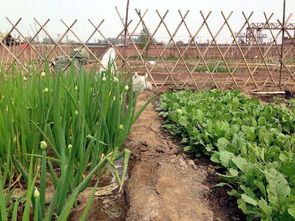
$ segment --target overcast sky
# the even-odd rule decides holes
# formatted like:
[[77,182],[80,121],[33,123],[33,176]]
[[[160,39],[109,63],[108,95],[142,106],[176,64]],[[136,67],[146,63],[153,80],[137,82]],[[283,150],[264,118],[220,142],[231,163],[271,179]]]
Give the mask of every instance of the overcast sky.
[[[124,18],[126,1],[124,0],[108,0],[104,1],[100,0],[28,0],[0,0],[1,11],[0,16],[0,32],[7,32],[12,26],[6,21],[5,17],[9,17],[14,22],[20,17],[24,18],[18,27],[26,35],[32,35],[32,32],[38,27],[33,20],[35,16],[40,22],[44,22],[48,18],[52,19],[46,27],[49,32],[55,36],[59,33],[62,33],[66,28],[58,19],[63,19],[68,25],[77,18],[78,22],[73,29],[84,41],[92,32],[93,28],[88,21],[89,17],[97,25],[103,18],[105,21],[101,28],[106,37],[110,37],[118,35],[123,28],[117,15],[114,6],[118,6],[120,12]],[[151,32],[159,22],[159,18],[155,11],[157,8],[163,15],[166,9],[170,11],[166,19],[168,26],[172,33],[180,21],[180,17],[177,10],[180,9],[184,12],[188,9],[191,11],[187,19],[189,27],[195,32],[200,25],[202,21],[199,11],[201,10],[205,13],[211,10],[214,11],[209,19],[209,23],[212,30],[215,33],[224,20],[219,12],[222,10],[227,14],[231,11],[235,11],[229,22],[236,32],[242,25],[244,21],[241,11],[249,13],[254,10],[255,14],[252,18],[251,22],[265,22],[263,12],[267,12],[267,15],[274,11],[275,15],[272,20],[274,22],[282,16],[282,0],[191,0],[130,0],[130,9],[131,29],[137,24],[138,18],[133,10],[136,8],[141,9],[142,14],[146,8],[150,10],[145,18]],[[287,14],[295,12],[295,0],[287,0]],[[168,34],[163,26],[156,37],[163,40],[168,38]],[[184,27],[179,30],[177,37],[185,39],[189,36]],[[200,38],[206,38],[210,36],[209,31],[204,31],[200,33]],[[229,34],[225,31],[219,35],[225,38]],[[92,40],[99,37],[101,39],[102,37],[96,34]],[[290,22],[295,22],[295,17],[293,16]],[[141,27],[140,25],[136,32],[140,32]],[[45,35],[42,33],[41,38]],[[71,36],[68,38],[75,38]]]

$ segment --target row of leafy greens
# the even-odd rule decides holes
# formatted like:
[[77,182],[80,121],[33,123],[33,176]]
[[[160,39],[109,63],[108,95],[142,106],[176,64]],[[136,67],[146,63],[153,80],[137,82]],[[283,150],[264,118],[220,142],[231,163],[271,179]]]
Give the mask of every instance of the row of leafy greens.
[[239,207],[247,216],[248,220],[276,221],[289,220],[295,220],[295,123],[295,108],[289,110],[285,105],[261,104],[258,99],[246,97],[236,90],[230,91],[213,90],[196,92],[187,91],[173,92],[167,92],[161,96],[158,109],[161,115],[165,118],[164,127],[173,135],[180,137],[185,145],[184,150],[198,155],[203,154],[209,155],[212,161],[217,163],[217,167],[223,168],[219,174],[225,181],[218,186],[227,185],[233,187],[229,194],[237,197]]

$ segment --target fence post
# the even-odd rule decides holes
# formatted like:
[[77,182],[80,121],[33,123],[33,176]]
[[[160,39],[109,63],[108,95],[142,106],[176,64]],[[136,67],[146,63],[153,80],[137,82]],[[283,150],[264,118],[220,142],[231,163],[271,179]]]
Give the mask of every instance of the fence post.
[[283,20],[282,35],[281,51],[280,56],[280,68],[279,83],[279,87],[281,86],[282,76],[283,63],[284,51],[284,42],[285,26],[285,21],[286,5],[286,0],[284,0],[283,5]]
[[[124,41],[123,52],[123,56],[126,57],[126,50],[128,46],[127,37],[128,22],[129,12],[129,6],[130,0],[127,0],[126,10],[125,19],[124,35]],[[125,61],[123,59],[123,66],[125,65]]]

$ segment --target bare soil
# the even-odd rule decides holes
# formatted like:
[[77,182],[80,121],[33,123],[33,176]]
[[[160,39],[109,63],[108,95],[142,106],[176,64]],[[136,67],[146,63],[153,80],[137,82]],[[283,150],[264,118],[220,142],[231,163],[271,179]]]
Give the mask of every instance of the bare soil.
[[[196,87],[195,84],[201,89],[212,89],[217,87],[220,88],[242,88],[246,90],[259,88],[268,91],[278,87],[279,83],[280,75],[278,67],[269,67],[268,71],[263,64],[256,69],[252,77],[250,74],[254,69],[256,65],[250,67],[250,72],[243,63],[238,67],[232,75],[229,73],[213,73],[211,78],[209,73],[203,72],[192,72],[190,77],[187,68],[192,71],[196,65],[196,61],[186,61],[186,65],[182,62],[180,62],[175,66],[176,61],[171,61],[165,61],[165,65],[159,61],[154,67],[148,66],[149,69],[153,68],[151,75],[155,83],[160,86],[165,82],[166,86],[170,84],[170,86],[175,87],[174,80],[178,87],[185,85],[188,87]],[[292,78],[289,72],[287,72],[284,68],[281,77],[281,87],[288,89],[295,88],[294,74],[295,68],[293,67],[289,70],[293,74]],[[134,72],[138,72],[140,74],[146,74],[146,69],[140,60],[129,60]],[[233,63],[229,67],[234,68]],[[199,66],[203,66],[202,62]],[[168,70],[170,70],[170,76]]]
[[[230,197],[226,194],[227,189],[218,187],[214,187],[220,180],[215,174],[215,169],[208,159],[204,158],[193,161],[182,152],[181,146],[166,133],[162,128],[162,123],[155,109],[155,104],[150,104],[133,126],[126,147],[130,149],[133,154],[130,165],[130,177],[126,185],[126,194],[128,205],[127,216],[126,221],[153,221],[215,221],[246,220],[241,212],[237,207],[235,199]],[[138,106],[142,106],[147,99],[152,95],[152,92],[144,92],[138,96]]]

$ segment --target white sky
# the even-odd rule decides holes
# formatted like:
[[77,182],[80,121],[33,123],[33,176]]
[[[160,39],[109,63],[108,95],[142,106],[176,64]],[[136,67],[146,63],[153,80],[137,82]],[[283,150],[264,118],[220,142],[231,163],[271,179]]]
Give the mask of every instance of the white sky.
[[[88,21],[89,17],[96,25],[103,19],[106,19],[100,30],[104,33],[106,37],[115,37],[123,28],[115,10],[115,6],[118,6],[121,14],[124,15],[125,11],[126,0],[108,0],[104,1],[100,0],[40,0],[0,0],[0,32],[7,32],[12,26],[6,21],[5,17],[9,17],[14,22],[20,17],[24,18],[18,26],[24,35],[31,35],[35,26],[33,19],[34,16],[41,22],[48,18],[52,19],[46,27],[46,28],[55,38],[58,33],[63,33],[66,28],[58,19],[63,19],[68,24],[77,18],[78,22],[73,29],[83,41],[92,33],[93,28]],[[130,31],[139,20],[134,11],[135,8],[141,9],[142,13],[146,9],[150,9],[145,20],[152,32],[160,20],[155,11],[158,8],[162,15],[167,8],[170,11],[166,20],[168,26],[172,33],[180,21],[180,17],[177,11],[179,8],[183,12],[189,8],[190,12],[187,21],[190,28],[194,33],[201,24],[202,20],[199,11],[202,10],[205,14],[212,9],[213,12],[209,20],[209,23],[213,33],[217,33],[216,32],[224,20],[220,13],[221,10],[228,14],[231,10],[235,13],[229,21],[235,32],[241,27],[244,21],[241,11],[249,12],[253,11],[255,12],[251,22],[265,22],[263,12],[269,13],[274,12],[273,22],[282,17],[282,0],[202,0],[204,1],[194,0],[130,0],[130,19],[133,20]],[[177,39],[183,40],[187,40],[189,35],[183,26],[177,34]],[[287,14],[295,13],[295,0],[287,0]],[[160,40],[164,40],[168,39],[168,34],[163,25],[156,37]],[[208,38],[210,35],[207,30],[200,33],[200,40]],[[225,40],[229,36],[229,32],[225,31],[219,36]],[[93,39],[101,38],[97,33]],[[295,16],[293,16],[290,22],[295,22]],[[69,39],[74,39],[74,36],[69,35]],[[141,26],[135,31],[140,32]],[[42,33],[40,38],[46,35]],[[18,35],[15,31],[13,35]]]

